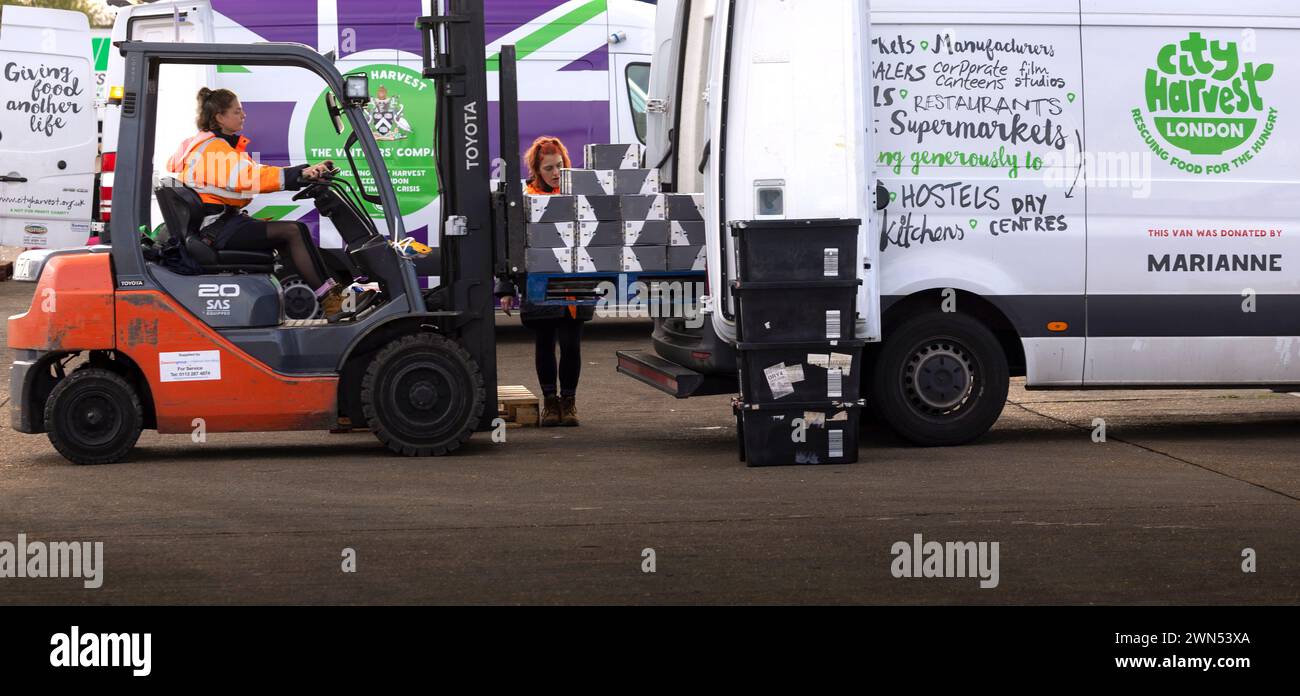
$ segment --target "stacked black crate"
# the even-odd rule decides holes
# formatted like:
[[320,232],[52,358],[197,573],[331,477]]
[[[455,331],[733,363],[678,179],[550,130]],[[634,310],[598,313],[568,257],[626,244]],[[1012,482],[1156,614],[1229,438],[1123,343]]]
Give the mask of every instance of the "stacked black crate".
[[732,284],[736,298],[741,397],[735,404],[743,458],[751,466],[830,463],[856,462],[862,402],[860,395],[863,341],[855,339],[856,301],[859,288],[857,250],[859,220],[774,220],[731,223],[731,232],[736,239],[739,278]]

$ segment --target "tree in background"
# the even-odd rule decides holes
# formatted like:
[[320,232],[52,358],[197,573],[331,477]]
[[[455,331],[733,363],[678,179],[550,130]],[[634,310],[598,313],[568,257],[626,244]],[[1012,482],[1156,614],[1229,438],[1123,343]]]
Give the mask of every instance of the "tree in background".
[[84,13],[88,16],[91,27],[111,27],[116,13],[116,8],[111,7],[103,0],[0,0],[0,21],[3,21],[3,5],[21,5],[25,6],[79,11]]

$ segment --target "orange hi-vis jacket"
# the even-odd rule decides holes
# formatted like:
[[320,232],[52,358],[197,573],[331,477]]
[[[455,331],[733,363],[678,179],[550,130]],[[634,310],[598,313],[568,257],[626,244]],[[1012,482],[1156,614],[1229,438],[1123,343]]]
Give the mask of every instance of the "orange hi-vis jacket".
[[285,168],[259,164],[246,151],[249,140],[241,135],[234,148],[224,139],[211,132],[201,132],[183,142],[168,161],[168,170],[178,175],[181,182],[195,190],[204,202],[241,208],[247,205],[256,194],[285,190]]

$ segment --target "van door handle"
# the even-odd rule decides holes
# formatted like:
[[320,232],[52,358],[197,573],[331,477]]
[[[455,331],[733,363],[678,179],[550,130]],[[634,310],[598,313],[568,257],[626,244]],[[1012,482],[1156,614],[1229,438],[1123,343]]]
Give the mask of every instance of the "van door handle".
[[5,183],[25,183],[29,180],[27,178],[19,176],[0,175],[0,182]]

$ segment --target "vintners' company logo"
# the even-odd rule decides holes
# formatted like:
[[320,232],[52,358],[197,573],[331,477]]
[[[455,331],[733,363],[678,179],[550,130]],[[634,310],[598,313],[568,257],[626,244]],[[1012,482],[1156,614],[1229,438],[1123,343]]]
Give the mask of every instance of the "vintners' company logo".
[[[1212,174],[1224,173],[1246,164],[1265,147],[1276,123],[1278,111],[1268,107],[1261,89],[1274,75],[1274,64],[1246,61],[1236,41],[1210,41],[1200,32],[1190,32],[1186,38],[1164,46],[1158,51],[1154,67],[1147,69],[1144,84],[1144,108],[1134,109],[1134,118],[1147,143],[1163,159],[1185,171]],[[1198,157],[1230,158],[1224,161],[1184,161],[1164,148],[1164,144]],[[1154,129],[1147,127],[1144,116],[1149,116]]]

